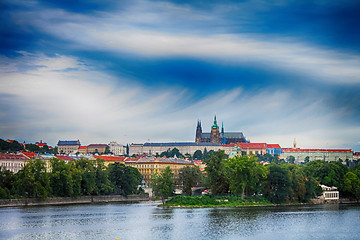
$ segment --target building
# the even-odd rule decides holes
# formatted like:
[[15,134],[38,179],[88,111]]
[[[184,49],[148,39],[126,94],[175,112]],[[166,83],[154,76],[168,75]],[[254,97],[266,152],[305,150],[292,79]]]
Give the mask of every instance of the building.
[[62,154],[68,154],[78,150],[78,149],[80,146],[80,142],[79,140],[75,141],[63,141],[59,140],[57,146],[58,144],[58,152]]
[[357,161],[360,160],[360,152],[354,152],[353,157],[353,161]]
[[62,155],[54,155],[55,158],[62,160],[66,163],[68,163],[70,161],[74,160],[74,159],[68,156]]
[[111,153],[118,156],[121,155],[126,155],[126,146],[125,148],[122,144],[118,144],[118,143],[113,141],[109,143],[109,149]]
[[263,155],[267,153],[273,155],[277,154],[280,155],[282,151],[282,150],[279,144],[256,143],[255,143],[233,143],[229,144],[223,145],[225,153],[230,157],[255,154],[253,155]]
[[109,146],[105,144],[91,144],[87,146],[87,153],[96,153],[100,154],[105,153],[106,149]]
[[295,159],[295,163],[297,164],[304,163],[308,161],[322,160],[327,161],[337,161],[342,160],[344,164],[346,160],[352,160],[353,158],[353,151],[350,149],[283,149],[283,151],[282,158],[286,160],[290,158],[292,155]]
[[211,128],[211,132],[209,133],[203,133],[202,130],[201,121],[197,122],[195,141],[197,143],[206,142],[222,144],[239,143],[247,142],[242,132],[225,132],[224,130],[223,123],[222,126],[221,132],[219,131],[219,127],[217,123],[216,116],[215,114],[214,118],[214,122]]
[[94,155],[92,156],[96,159],[100,159],[104,161],[104,165],[107,166],[110,164],[112,164],[118,162],[124,164],[125,164],[125,160],[131,159],[127,157],[111,156]]
[[0,167],[8,170],[14,173],[16,173],[23,168],[28,161],[31,159],[23,154],[16,154],[0,153]]
[[272,155],[276,155],[275,154],[279,156],[282,154],[282,149],[280,145],[278,144],[267,144],[266,154],[267,153]]
[[48,143],[44,143],[41,139],[40,142],[36,142],[35,145],[36,145],[40,148],[48,147],[46,148],[51,149],[52,149],[52,147],[48,145],[46,144]]
[[159,155],[163,152],[167,151],[169,149],[177,148],[181,154],[186,155],[184,154],[189,154],[193,155],[195,151],[200,150],[204,153],[204,150],[211,151],[223,150],[223,146],[217,143],[203,142],[198,143],[190,142],[177,142],[173,143],[155,143],[135,144],[131,144],[129,147],[129,154],[130,156],[135,155],[140,155],[144,154],[149,155],[154,155],[159,154]]
[[233,155],[235,154],[231,153],[235,151],[238,153],[236,155],[249,155],[253,154],[258,155],[263,155],[266,153],[267,145],[266,143],[233,143],[224,145],[223,144],[225,152],[228,155]]
[[321,200],[323,200],[325,202],[330,202],[335,201],[335,202],[339,200],[339,192],[337,188],[335,187],[330,187],[323,185],[321,185],[322,191],[323,189],[323,195],[322,193]]
[[131,166],[137,168],[141,174],[143,178],[143,184],[147,186],[151,185],[151,179],[154,173],[159,173],[166,168],[169,167],[171,168],[175,182],[178,182],[179,178],[179,174],[181,169],[186,166],[194,166],[194,164],[190,162],[183,160],[175,158],[168,158],[164,157],[160,158],[152,157],[142,157],[137,159],[129,158],[129,160],[125,160],[125,165]]
[[83,154],[87,154],[87,146],[79,146],[78,151],[79,153]]

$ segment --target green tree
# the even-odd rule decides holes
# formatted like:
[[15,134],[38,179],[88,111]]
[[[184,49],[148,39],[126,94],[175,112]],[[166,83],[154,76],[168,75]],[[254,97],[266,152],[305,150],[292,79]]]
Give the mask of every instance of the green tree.
[[306,190],[305,201],[308,201],[316,196],[318,196],[322,194],[322,189],[319,185],[319,184],[314,178],[310,177],[309,177],[304,180],[306,180],[305,182]]
[[306,190],[305,179],[306,179],[303,173],[301,168],[298,165],[294,164],[285,164],[287,165],[283,166],[287,168],[289,172],[290,184],[289,199],[292,201],[305,202],[306,200]]
[[9,142],[5,141],[2,139],[0,139],[0,152],[4,153],[8,152],[10,153],[14,153],[19,151],[23,151],[24,149],[24,148],[21,144],[16,141]]
[[222,150],[218,150],[218,151],[213,154],[212,154],[210,158],[203,160],[207,164],[206,165],[205,169],[207,173],[207,177],[210,185],[211,191],[214,196],[219,194],[223,194],[228,193],[229,189],[229,183],[226,170],[225,163],[226,154]]
[[20,194],[26,197],[33,197],[45,199],[49,196],[51,192],[50,181],[49,175],[46,171],[45,162],[40,159],[35,159],[26,164],[16,175],[17,180],[16,181],[16,185]]
[[179,176],[183,186],[183,192],[188,195],[191,196],[192,194],[192,190],[191,188],[197,185],[201,180],[202,174],[198,166],[184,166],[180,171],[180,172]]
[[175,156],[179,158],[184,158],[184,154],[183,156],[177,148],[174,148],[170,150],[170,147],[168,150],[161,153],[160,156],[161,157],[166,156],[168,158],[174,157]]
[[108,176],[108,172],[104,164],[105,161],[101,159],[97,159],[96,161],[96,165],[95,172],[97,189],[96,190],[96,194],[102,194],[100,195],[107,194],[113,192],[114,188],[113,188]]
[[40,147],[35,144],[26,144],[26,150],[36,153],[41,153]]
[[117,192],[121,192],[121,194],[127,195],[129,194],[136,193],[138,185],[141,183],[142,177],[138,170],[135,168],[129,166],[125,166],[124,164],[116,162],[117,163],[110,164],[108,168],[109,176],[110,181],[114,184],[117,191]]
[[285,202],[285,201],[289,195],[290,185],[289,173],[288,169],[282,167],[278,165],[271,165],[269,168],[270,172],[269,173],[268,179],[268,183],[265,194],[269,201],[270,201],[274,203],[281,203]]
[[0,167],[0,199],[3,199],[10,198],[10,197],[12,193],[11,191],[13,188],[15,180],[15,178],[14,174],[10,171],[4,168]]
[[72,196],[74,195],[72,174],[70,170],[70,165],[66,164],[64,160],[56,159],[58,158],[54,158],[50,160],[51,164],[51,168],[52,170],[50,176],[50,180],[53,193],[53,195],[63,197],[67,197]]
[[106,148],[104,154],[113,154],[110,150],[110,146],[106,146]]
[[343,182],[344,176],[349,170],[349,168],[345,165],[339,162],[329,162],[321,161],[317,160],[319,161],[312,161],[306,164],[305,164],[303,169],[306,176],[313,178],[319,182],[325,185],[334,186],[338,188],[339,190],[341,187],[341,183]]
[[240,156],[242,157],[237,156],[230,158],[226,161],[226,165],[229,178],[230,188],[231,192],[239,195],[241,195],[244,199],[245,195],[250,195],[261,190],[258,186],[261,186],[261,182],[263,182],[266,178],[266,169],[264,166],[257,164],[257,158],[253,155],[251,156]]
[[83,195],[87,195],[96,194],[97,190],[96,182],[95,177],[95,171],[93,161],[92,161],[85,159],[81,159],[77,161],[76,162],[76,166],[82,173],[81,187]]
[[287,161],[289,163],[290,163],[294,164],[295,162],[295,157],[293,156],[288,156]]
[[345,174],[343,186],[344,193],[350,198],[355,199],[358,201],[360,200],[360,179],[356,174],[352,172],[349,172]]
[[196,150],[193,155],[193,159],[202,160],[203,159],[203,155],[201,150]]
[[167,167],[160,173],[155,173],[152,177],[151,185],[155,194],[161,197],[162,202],[164,205],[166,199],[171,195],[173,194],[174,190],[174,182],[171,168]]

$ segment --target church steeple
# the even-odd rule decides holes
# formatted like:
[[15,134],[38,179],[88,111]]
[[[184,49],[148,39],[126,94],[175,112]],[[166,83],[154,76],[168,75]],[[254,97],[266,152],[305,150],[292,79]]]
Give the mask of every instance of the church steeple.
[[214,124],[212,125],[212,129],[219,129],[219,126],[217,125],[216,114],[214,117]]

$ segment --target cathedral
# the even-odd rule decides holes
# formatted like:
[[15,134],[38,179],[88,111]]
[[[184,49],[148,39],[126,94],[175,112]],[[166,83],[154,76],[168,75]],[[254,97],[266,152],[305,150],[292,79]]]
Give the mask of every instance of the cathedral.
[[201,121],[198,121],[197,124],[195,141],[196,143],[207,142],[222,144],[238,143],[242,143],[246,142],[246,140],[242,132],[229,132],[225,133],[224,130],[223,123],[222,125],[221,132],[219,131],[219,127],[217,123],[216,116],[216,114],[214,118],[214,123],[211,128],[211,132],[209,133],[204,133],[202,132]]

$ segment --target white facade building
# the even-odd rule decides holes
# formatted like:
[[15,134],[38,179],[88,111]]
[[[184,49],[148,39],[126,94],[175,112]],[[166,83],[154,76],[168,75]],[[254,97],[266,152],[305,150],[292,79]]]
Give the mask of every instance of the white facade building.
[[192,142],[180,142],[176,143],[155,143],[135,144],[131,144],[129,147],[129,155],[131,156],[135,154],[135,155],[139,155],[143,154],[152,155],[160,154],[163,152],[167,151],[168,149],[172,150],[173,148],[177,148],[181,154],[188,154],[186,153],[193,155],[195,151],[200,150],[204,152],[205,148],[208,152],[211,150],[215,151],[220,150],[224,150],[224,147],[221,145],[216,143],[202,142],[198,143]]
[[283,153],[282,155],[283,159],[287,160],[292,155],[295,159],[295,163],[298,164],[306,162],[306,158],[310,161],[322,160],[327,161],[337,161],[342,160],[344,164],[346,159],[351,160],[353,159],[353,151],[350,149],[283,149]]
[[109,148],[110,152],[111,152],[115,155],[126,155],[126,147],[125,147],[121,144],[116,143],[118,142],[113,141],[109,143]]

